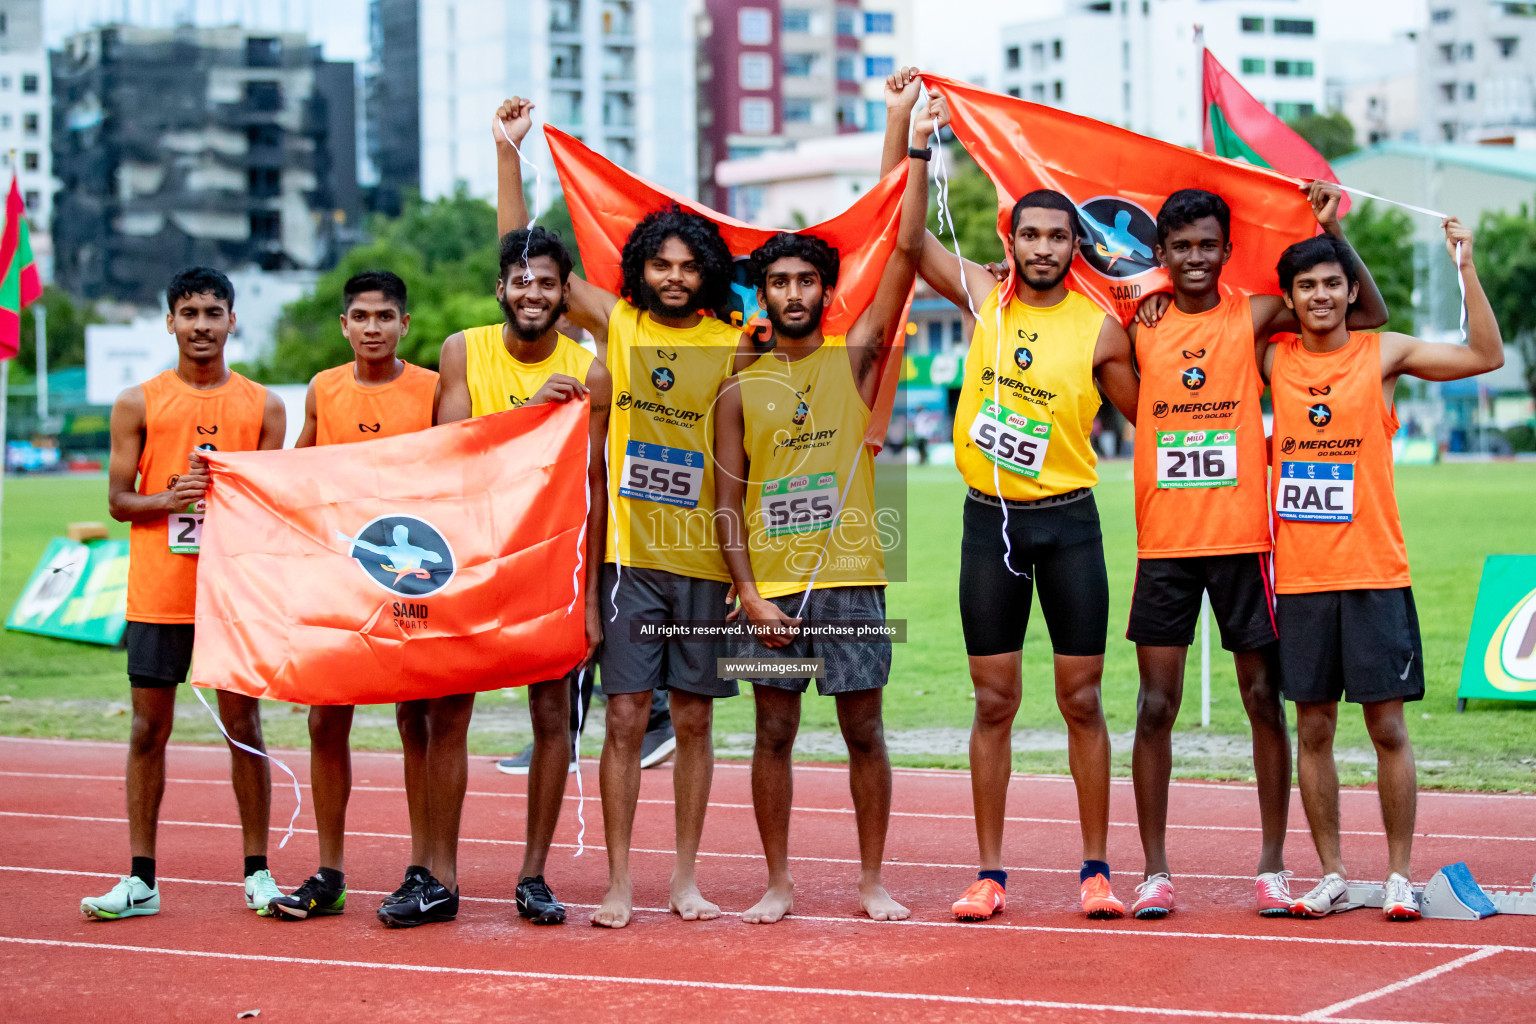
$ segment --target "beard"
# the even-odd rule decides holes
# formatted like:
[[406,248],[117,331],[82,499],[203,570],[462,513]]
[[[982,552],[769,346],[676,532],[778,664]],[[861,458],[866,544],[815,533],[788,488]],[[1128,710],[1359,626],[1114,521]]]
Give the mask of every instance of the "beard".
[[792,340],[801,340],[820,328],[825,304],[820,300],[816,304],[804,307],[810,315],[803,324],[786,324],[782,319],[779,311],[770,306],[766,312],[776,337],[782,337]]
[[1055,276],[1034,276],[1029,272],[1021,268],[1016,255],[1012,261],[1014,271],[1016,276],[1032,289],[1038,291],[1049,291],[1062,283],[1070,271],[1070,260],[1059,271]]
[[554,325],[567,311],[567,305],[563,300],[552,307],[542,321],[527,328],[518,320],[512,304],[503,296],[498,300],[507,324],[518,339],[524,342],[536,341],[551,329]]
[[684,302],[676,306],[669,304],[663,300],[657,291],[642,279],[639,286],[641,305],[654,316],[670,319],[680,319],[698,312],[700,308],[699,292],[689,292]]

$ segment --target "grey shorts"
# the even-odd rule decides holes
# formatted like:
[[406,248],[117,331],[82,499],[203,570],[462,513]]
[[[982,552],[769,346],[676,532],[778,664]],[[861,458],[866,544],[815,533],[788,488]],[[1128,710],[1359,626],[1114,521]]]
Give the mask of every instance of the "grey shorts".
[[729,583],[693,578],[657,569],[624,567],[621,573],[613,562],[602,565],[600,607],[605,636],[599,655],[602,691],[606,694],[641,693],[657,688],[680,690],[699,696],[712,698],[736,696],[740,691],[736,680],[723,680],[717,677],[717,658],[725,652],[721,642],[663,640],[639,641],[631,639],[630,622],[684,621],[724,621]]
[[[731,658],[765,660],[777,658],[796,659],[824,659],[825,677],[816,680],[818,693],[824,696],[883,688],[888,683],[892,658],[892,644],[889,637],[863,641],[843,641],[825,638],[799,636],[784,647],[770,649],[754,638],[731,643]],[[883,622],[886,617],[885,587],[867,585],[814,589],[802,617],[802,623],[820,623],[844,620],[870,620]],[[745,680],[750,683],[801,692],[808,690],[809,678],[752,677]],[[803,592],[768,599],[788,615],[795,617],[805,596]]]

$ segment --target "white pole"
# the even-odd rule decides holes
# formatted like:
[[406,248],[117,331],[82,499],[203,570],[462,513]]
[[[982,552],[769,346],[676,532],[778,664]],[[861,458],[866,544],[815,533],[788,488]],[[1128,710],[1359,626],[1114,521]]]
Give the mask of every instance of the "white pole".
[[49,415],[49,403],[46,328],[46,309],[40,301],[34,308],[35,325],[36,373],[38,389],[37,396],[37,415],[40,421],[46,421]]
[[1208,728],[1210,723],[1211,688],[1210,657],[1210,604],[1208,595],[1204,595],[1202,599],[1201,616],[1201,728]]
[[[6,429],[8,406],[8,383],[10,359],[0,360],[0,510],[3,510],[4,478],[8,460],[8,445],[6,441]],[[0,511],[0,535],[3,535],[3,511]]]

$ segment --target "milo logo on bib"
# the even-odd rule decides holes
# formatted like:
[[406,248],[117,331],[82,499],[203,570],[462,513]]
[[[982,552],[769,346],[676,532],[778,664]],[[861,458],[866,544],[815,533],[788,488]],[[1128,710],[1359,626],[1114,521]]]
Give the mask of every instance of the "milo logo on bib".
[[987,399],[970,426],[969,436],[983,455],[1000,467],[1029,478],[1038,478],[1048,449],[1052,427],[1050,423],[1033,419],[1026,415],[1012,411]]
[[841,495],[837,486],[837,475],[833,473],[814,473],[768,481],[763,484],[761,495],[761,511],[764,528],[768,538],[823,530],[831,527],[837,519]]
[[1237,486],[1237,452],[1234,430],[1211,431],[1205,430],[1187,431],[1159,431],[1156,438],[1157,454],[1157,488],[1164,489],[1203,488]]

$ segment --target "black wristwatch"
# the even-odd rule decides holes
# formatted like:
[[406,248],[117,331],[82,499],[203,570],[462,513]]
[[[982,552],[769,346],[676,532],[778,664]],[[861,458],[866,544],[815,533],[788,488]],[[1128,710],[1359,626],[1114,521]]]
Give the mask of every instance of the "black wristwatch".
[[927,161],[931,159],[931,149],[920,149],[909,146],[908,155],[909,158]]

